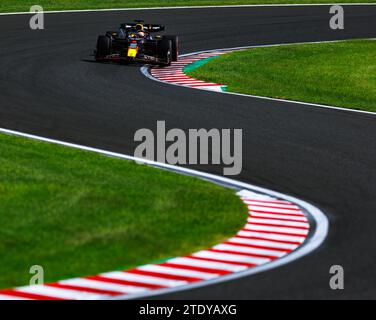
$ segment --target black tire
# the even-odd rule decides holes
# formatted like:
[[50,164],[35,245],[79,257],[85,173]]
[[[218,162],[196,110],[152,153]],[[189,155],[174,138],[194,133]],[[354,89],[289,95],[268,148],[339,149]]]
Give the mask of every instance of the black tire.
[[97,41],[97,45],[96,58],[103,58],[111,54],[111,38],[107,36],[99,36]]
[[172,57],[172,44],[171,40],[166,39],[162,39],[159,43],[158,48],[158,57],[160,61],[159,64],[161,66],[169,66],[171,65]]
[[165,39],[170,40],[171,40],[172,44],[172,61],[176,61],[178,60],[179,50],[179,40],[177,35],[167,35],[162,37]]

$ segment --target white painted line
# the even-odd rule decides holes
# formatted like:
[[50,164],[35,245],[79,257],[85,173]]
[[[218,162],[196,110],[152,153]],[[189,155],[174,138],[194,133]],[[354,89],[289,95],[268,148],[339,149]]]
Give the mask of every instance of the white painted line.
[[[225,5],[209,6],[211,5],[203,6],[191,6],[161,7],[152,7],[142,8],[144,7],[136,8],[121,8],[99,9],[89,9],[67,10],[61,10],[45,11],[44,13],[48,14],[71,13],[111,12],[122,11],[135,11],[158,10],[170,10],[193,9],[197,9],[220,8],[232,8],[263,7],[288,7],[311,6],[329,6],[333,4],[327,3],[315,4],[271,4],[249,5]],[[375,5],[375,3],[336,3],[336,5],[347,6],[368,6]],[[31,12],[10,12],[8,13],[0,13],[0,15],[29,15]]]
[[202,86],[203,87],[199,86],[195,86],[191,85],[193,86],[187,86],[190,87],[197,89],[197,88],[200,89],[204,90],[209,91],[221,92],[222,90],[222,86],[204,86],[206,87]]

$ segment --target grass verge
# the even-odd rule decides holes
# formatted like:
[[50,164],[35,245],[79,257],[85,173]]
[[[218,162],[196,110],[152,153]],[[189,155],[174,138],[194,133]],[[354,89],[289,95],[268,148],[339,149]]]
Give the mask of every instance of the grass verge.
[[[358,3],[358,0],[349,0],[345,1],[337,0],[332,1],[324,0],[242,0],[139,0],[111,0],[107,1],[99,0],[39,0],[36,2],[33,0],[2,0],[0,3],[0,12],[22,12],[29,11],[31,6],[37,4],[42,6],[47,11],[55,10],[86,9],[120,8],[131,8],[154,7],[181,6],[193,6],[216,5],[242,5],[265,4],[291,4],[298,3],[302,4],[315,3]],[[373,0],[363,0],[362,3],[371,3],[376,2]]]
[[370,40],[358,40],[341,42],[256,48],[223,55],[188,73],[192,77],[204,80],[228,85],[228,91],[277,98],[338,106],[339,107],[352,108],[370,111],[376,111],[376,41]]
[[47,282],[61,279],[132,267],[171,257],[187,254],[223,241],[237,232],[245,223],[247,211],[240,199],[232,191],[202,180],[88,152],[7,135],[0,134],[0,289],[28,284],[30,278],[29,269],[32,265],[41,265],[44,269]]

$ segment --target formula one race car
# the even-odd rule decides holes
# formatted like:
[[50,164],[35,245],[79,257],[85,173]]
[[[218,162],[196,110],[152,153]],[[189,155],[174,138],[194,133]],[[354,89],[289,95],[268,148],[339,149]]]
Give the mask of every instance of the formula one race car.
[[135,20],[135,23],[122,23],[118,31],[107,31],[105,35],[99,35],[96,48],[94,54],[96,61],[119,61],[127,63],[132,62],[139,62],[163,66],[171,65],[171,61],[177,61],[178,57],[178,36],[174,35],[155,35],[151,34],[166,30],[163,25],[151,24],[146,24],[141,20]]

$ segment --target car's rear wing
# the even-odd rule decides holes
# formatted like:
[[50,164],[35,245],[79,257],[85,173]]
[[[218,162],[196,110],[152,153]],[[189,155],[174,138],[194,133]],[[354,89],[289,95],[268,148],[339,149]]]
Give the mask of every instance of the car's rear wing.
[[[144,25],[144,30],[150,32],[158,32],[166,30],[164,25],[154,24],[146,24],[142,23],[143,27]],[[126,29],[133,29],[137,24],[141,24],[139,23],[123,23],[122,25],[121,23],[121,28]]]

